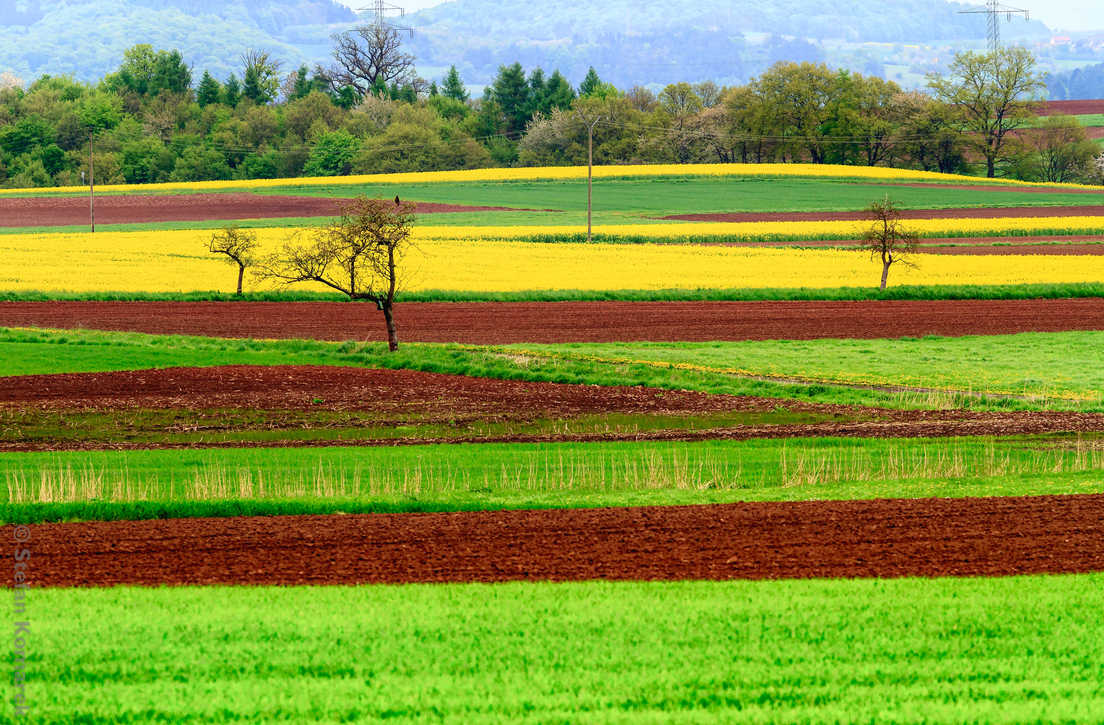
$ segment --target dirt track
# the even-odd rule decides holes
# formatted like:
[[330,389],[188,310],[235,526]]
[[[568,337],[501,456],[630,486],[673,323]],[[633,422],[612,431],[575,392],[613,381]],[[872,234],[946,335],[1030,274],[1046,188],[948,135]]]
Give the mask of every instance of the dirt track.
[[[96,198],[96,222],[102,224],[145,223],[158,222],[332,216],[337,214],[343,199],[303,196],[277,196],[243,193],[164,195],[104,195]],[[87,197],[0,197],[0,227],[59,226],[88,224],[89,220],[89,205]],[[418,202],[417,212],[421,214],[479,211],[505,211],[500,207],[473,207],[423,202]]]
[[[700,580],[941,576],[991,576],[1102,571],[1104,567],[1104,495],[1058,497],[771,503],[687,507],[386,515],[281,517],[49,524],[29,527],[35,588],[118,585],[252,584],[261,585],[595,580]],[[14,528],[7,526],[2,535],[11,542]]]
[[[583,302],[541,303],[408,303],[395,306],[400,338],[405,341],[498,344],[527,342],[686,341],[845,338],[888,338],[931,335],[1006,334],[1033,331],[1104,330],[1104,298],[1062,300],[999,300],[791,302]],[[286,338],[379,341],[385,339],[382,318],[372,307],[352,303],[0,302],[0,327],[74,328],[247,338]]]
[[[908,220],[933,219],[976,219],[1099,216],[1104,216],[1104,205],[1083,205],[1076,206],[992,207],[945,209],[907,209],[901,211],[901,218]],[[754,212],[689,214],[665,216],[661,219],[694,222],[773,222],[826,221],[860,221],[869,220],[870,214],[864,211],[846,211],[842,212],[780,212],[762,213]]]

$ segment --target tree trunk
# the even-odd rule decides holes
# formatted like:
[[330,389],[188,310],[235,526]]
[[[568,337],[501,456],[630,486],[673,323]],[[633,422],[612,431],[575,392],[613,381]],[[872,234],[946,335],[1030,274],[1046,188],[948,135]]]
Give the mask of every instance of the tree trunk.
[[891,262],[883,261],[883,270],[881,280],[881,290],[885,290],[887,285],[887,280]]
[[987,178],[995,178],[995,155],[987,155]]
[[237,296],[242,296],[243,292],[243,279],[244,275],[245,267],[239,264],[239,272],[237,284],[237,290],[236,292]]
[[392,304],[386,301],[382,306],[387,328],[388,336],[388,343],[390,352],[396,352],[399,347],[397,335],[397,329],[394,321]]

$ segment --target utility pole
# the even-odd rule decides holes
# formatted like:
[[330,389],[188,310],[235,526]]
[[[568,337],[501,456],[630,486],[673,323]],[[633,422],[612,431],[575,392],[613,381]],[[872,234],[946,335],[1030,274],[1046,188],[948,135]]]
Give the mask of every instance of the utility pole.
[[1004,15],[1007,21],[1011,21],[1013,15],[1023,15],[1025,20],[1031,20],[1028,10],[1001,5],[998,0],[986,0],[986,6],[984,10],[960,11],[960,14],[986,14],[988,22],[988,49],[990,53],[996,52],[1000,47],[1000,16]]
[[95,233],[94,195],[94,155],[93,151],[94,131],[90,131],[89,169],[90,201],[90,218],[91,232]]
[[588,118],[580,109],[579,116],[586,128],[588,133],[588,178],[587,211],[587,239],[588,243],[592,241],[592,191],[593,169],[593,139],[595,127],[602,121],[602,115],[597,115],[592,118]]

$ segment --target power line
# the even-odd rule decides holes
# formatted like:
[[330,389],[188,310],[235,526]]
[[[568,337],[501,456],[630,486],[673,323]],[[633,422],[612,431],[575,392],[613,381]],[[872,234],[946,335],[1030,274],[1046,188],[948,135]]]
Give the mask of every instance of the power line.
[[1000,16],[1004,15],[1007,21],[1011,21],[1013,15],[1023,15],[1025,20],[1030,20],[1030,15],[1028,10],[1001,5],[998,0],[986,0],[986,8],[982,10],[974,10],[960,11],[960,14],[987,14],[988,32],[988,48],[991,53],[997,51],[1000,47]]

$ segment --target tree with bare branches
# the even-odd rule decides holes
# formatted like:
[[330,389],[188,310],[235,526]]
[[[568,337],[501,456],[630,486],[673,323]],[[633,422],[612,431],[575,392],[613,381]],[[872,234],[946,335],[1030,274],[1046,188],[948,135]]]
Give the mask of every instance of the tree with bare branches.
[[374,302],[385,318],[389,348],[393,352],[398,349],[397,330],[392,309],[400,284],[400,262],[412,246],[411,236],[416,206],[413,202],[398,202],[360,197],[350,201],[342,207],[338,219],[311,232],[297,234],[285,244],[281,252],[270,256],[261,264],[258,276],[288,284],[306,282],[315,282],[340,292],[352,300]]
[[918,234],[905,228],[901,222],[901,215],[896,203],[887,197],[882,201],[875,201],[865,210],[874,223],[863,233],[862,242],[863,248],[870,251],[872,258],[880,258],[883,266],[881,280],[881,290],[886,288],[889,270],[894,263],[901,262],[909,266],[914,266],[906,257],[916,252],[918,248]]
[[210,253],[226,255],[228,263],[238,267],[238,277],[236,294],[240,297],[243,293],[243,280],[246,269],[256,263],[257,236],[255,232],[242,230],[232,224],[213,234],[209,241],[208,246]]
[[333,51],[334,64],[329,69],[319,68],[317,73],[328,81],[335,93],[346,87],[354,88],[359,96],[363,97],[376,88],[396,83],[403,85],[414,81],[414,56],[403,52],[400,33],[397,29],[380,24],[361,26],[332,36],[335,45]]

